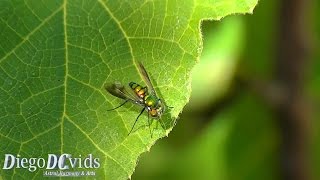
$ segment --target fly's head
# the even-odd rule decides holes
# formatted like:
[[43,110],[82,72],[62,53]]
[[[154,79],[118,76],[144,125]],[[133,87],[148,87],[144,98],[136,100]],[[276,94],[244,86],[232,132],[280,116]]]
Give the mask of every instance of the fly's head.
[[161,100],[162,99],[160,99],[153,95],[150,95],[146,98],[145,103],[147,110],[148,108],[149,115],[153,118],[157,118],[161,117],[161,116],[163,113],[165,109],[164,105]]
[[154,118],[160,118],[162,115],[165,109],[164,105],[161,100],[162,99],[157,99],[156,104],[152,107],[150,107],[149,112],[150,116]]

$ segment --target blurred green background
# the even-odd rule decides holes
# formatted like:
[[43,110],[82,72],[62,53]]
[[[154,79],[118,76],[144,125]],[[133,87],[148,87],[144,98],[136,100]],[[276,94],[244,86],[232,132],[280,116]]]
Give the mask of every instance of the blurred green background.
[[[204,42],[204,49],[199,63],[192,73],[192,96],[189,103],[182,113],[169,137],[160,140],[152,147],[150,152],[145,153],[141,156],[136,170],[131,179],[149,179],[200,179],[205,180],[209,179],[256,180],[282,179],[281,173],[280,156],[281,131],[275,119],[273,110],[261,97],[240,85],[237,81],[238,72],[243,72],[247,75],[263,80],[270,79],[274,71],[275,61],[275,48],[279,5],[279,1],[273,0],[259,2],[252,15],[229,16],[219,21],[204,21],[202,27]],[[320,64],[319,60],[320,14],[319,2],[314,1],[315,5],[310,15],[312,18],[311,37],[313,45],[313,52],[306,72],[307,76],[304,89],[313,106],[312,126],[310,150],[311,162],[311,171],[314,179],[320,179],[320,159],[319,132],[318,132],[320,113],[317,109],[320,101]]]

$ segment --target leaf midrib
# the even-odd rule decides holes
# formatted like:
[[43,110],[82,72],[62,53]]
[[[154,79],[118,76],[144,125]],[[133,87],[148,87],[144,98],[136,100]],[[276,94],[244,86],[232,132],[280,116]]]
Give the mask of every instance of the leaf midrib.
[[[63,8],[63,22],[64,34],[65,56],[65,66],[64,87],[64,100],[63,111],[60,124],[61,126],[61,154],[64,153],[63,150],[64,139],[63,141],[64,120],[65,118],[79,130],[95,147],[107,157],[114,161],[115,163],[119,165],[119,167],[123,169],[129,177],[130,175],[128,170],[119,162],[115,159],[108,153],[105,151],[90,138],[88,134],[84,131],[74,122],[71,119],[67,114],[66,106],[67,102],[67,84],[69,76],[70,76],[68,72],[68,44],[67,23],[67,0],[64,0],[62,8]],[[118,26],[123,34],[128,44],[130,50],[130,54],[132,58],[133,63],[137,69],[137,66],[134,60],[133,55],[132,47],[129,41],[129,39],[119,22],[114,16],[105,4],[100,0],[97,1],[104,7],[106,11],[118,25]],[[139,139],[143,142],[141,137],[139,133],[138,135]],[[106,176],[106,172],[104,171],[105,176]],[[123,122],[125,126],[126,128],[126,124]],[[123,142],[119,144],[120,146]],[[102,94],[101,90],[99,90]]]

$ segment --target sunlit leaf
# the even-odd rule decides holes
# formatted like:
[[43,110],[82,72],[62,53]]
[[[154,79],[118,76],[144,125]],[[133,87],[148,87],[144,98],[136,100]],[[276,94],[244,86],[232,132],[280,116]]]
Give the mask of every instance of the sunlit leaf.
[[[23,1],[0,0],[0,30],[1,34],[0,49],[0,119],[1,157],[7,153],[24,157],[47,157],[48,153],[59,154],[68,153],[75,157],[86,157],[90,154],[99,159],[101,165],[98,169],[91,168],[99,179],[127,179],[133,172],[139,155],[149,149],[156,140],[166,135],[172,126],[171,118],[176,118],[190,98],[190,73],[201,51],[201,38],[199,26],[201,19],[219,19],[229,14],[251,12],[258,0],[176,1],[106,1],[102,0],[48,1],[29,0]],[[141,118],[131,136],[127,135],[140,111],[139,107],[127,105],[115,111],[107,111],[123,102],[107,93],[103,88],[105,83],[112,83],[116,81],[126,84],[132,81],[145,85],[136,69],[138,60],[144,64],[151,77],[157,93],[168,105],[174,108],[162,117],[169,129],[165,132],[154,120],[152,127],[154,136],[150,139],[146,113]],[[6,179],[12,176],[17,179],[43,178],[43,168],[32,173],[22,167],[12,170],[1,170],[1,176]],[[1,165],[5,160],[1,158]]]

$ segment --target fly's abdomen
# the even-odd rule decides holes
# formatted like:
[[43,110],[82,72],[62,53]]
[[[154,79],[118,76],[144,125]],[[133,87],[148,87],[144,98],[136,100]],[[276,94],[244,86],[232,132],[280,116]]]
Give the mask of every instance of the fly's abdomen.
[[138,84],[134,82],[130,82],[129,85],[134,92],[141,98],[144,98],[146,96],[147,92],[147,87],[143,87]]

